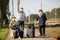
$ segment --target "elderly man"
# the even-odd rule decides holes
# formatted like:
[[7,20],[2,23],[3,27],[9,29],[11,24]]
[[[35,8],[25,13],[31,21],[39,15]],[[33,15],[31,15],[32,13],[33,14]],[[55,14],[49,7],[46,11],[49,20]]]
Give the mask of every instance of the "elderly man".
[[18,0],[18,9],[17,7],[18,11],[17,22],[18,27],[19,31],[18,29],[19,35],[22,39],[23,38],[24,32],[24,20],[26,16],[23,10],[23,9],[22,7],[19,12],[19,5],[20,0]]

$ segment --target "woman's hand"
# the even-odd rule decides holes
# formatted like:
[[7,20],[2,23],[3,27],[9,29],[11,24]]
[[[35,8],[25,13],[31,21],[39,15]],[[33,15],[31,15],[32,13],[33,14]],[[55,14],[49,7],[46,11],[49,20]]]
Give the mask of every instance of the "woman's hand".
[[37,21],[37,25],[39,22],[40,21]]

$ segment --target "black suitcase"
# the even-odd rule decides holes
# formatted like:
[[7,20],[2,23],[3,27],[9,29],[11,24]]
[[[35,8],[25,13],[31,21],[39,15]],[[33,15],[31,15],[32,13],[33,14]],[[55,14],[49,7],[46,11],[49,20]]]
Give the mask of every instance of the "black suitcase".
[[19,35],[22,39],[24,35],[24,31],[23,27],[20,26],[18,29]]
[[18,30],[17,28],[17,30],[13,30],[13,34],[14,38],[15,39],[19,37]]
[[19,34],[20,38],[23,38],[24,32],[23,31],[19,31]]
[[35,29],[33,24],[29,24],[27,30],[27,37],[35,37]]

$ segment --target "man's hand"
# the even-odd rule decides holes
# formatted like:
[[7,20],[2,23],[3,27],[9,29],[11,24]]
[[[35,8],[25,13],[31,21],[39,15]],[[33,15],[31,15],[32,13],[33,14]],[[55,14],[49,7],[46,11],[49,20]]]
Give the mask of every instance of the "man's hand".
[[19,13],[19,8],[20,0],[18,0],[17,5],[18,6],[17,9]]

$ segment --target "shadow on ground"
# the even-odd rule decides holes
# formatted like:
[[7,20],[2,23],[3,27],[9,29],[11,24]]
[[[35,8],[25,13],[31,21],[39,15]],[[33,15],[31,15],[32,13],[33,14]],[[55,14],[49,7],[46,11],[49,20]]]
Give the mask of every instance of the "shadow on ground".
[[60,40],[60,37],[58,37],[57,40]]
[[25,38],[52,38],[50,37],[44,37],[40,36],[36,36],[34,37],[22,37]]

